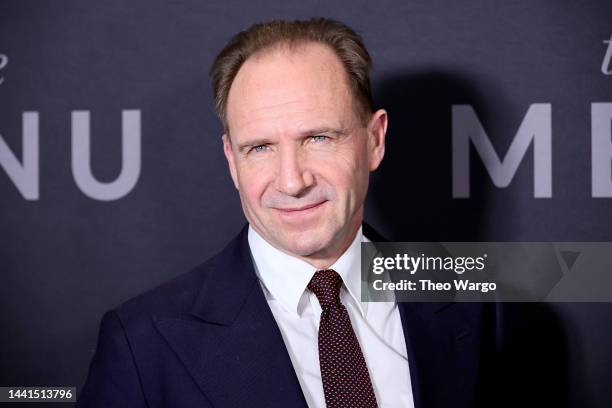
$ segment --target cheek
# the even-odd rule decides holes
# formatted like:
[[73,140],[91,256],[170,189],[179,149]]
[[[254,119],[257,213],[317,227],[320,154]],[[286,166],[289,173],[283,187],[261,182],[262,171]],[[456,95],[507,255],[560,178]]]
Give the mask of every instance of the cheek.
[[364,175],[362,170],[359,166],[355,159],[341,158],[336,157],[334,161],[327,162],[327,167],[319,166],[319,178],[329,185],[334,192],[336,200],[342,201],[351,200],[349,197],[362,195],[362,191],[364,188]]
[[346,149],[339,151],[329,160],[325,161],[329,166],[326,171],[331,182],[337,187],[347,190],[351,193],[359,194],[364,185],[369,174],[367,164],[367,156],[365,148],[359,143],[354,145],[346,146]]
[[260,163],[249,163],[241,165],[237,168],[238,181],[241,197],[252,207],[260,205],[261,198],[265,193],[268,186],[270,185],[272,177],[269,167]]

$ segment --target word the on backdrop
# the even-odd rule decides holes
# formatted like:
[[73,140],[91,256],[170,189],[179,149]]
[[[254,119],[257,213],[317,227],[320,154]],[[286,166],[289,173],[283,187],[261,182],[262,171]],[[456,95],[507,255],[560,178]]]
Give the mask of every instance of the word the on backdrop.
[[[8,56],[4,54],[0,54],[0,70],[1,71],[8,65]],[[1,72],[0,71],[0,85],[4,82],[4,77],[3,77]]]
[[601,68],[602,73],[605,75],[612,75],[612,69],[611,65],[612,55],[612,38],[611,36],[610,40],[603,41],[604,43],[608,45],[605,53]]
[[[119,176],[113,182],[100,182],[93,176],[91,168],[90,133],[90,111],[72,111],[71,132],[72,158],[71,156],[72,173],[76,184],[83,193],[94,200],[109,201],[116,200],[125,196],[133,189],[139,179],[141,168],[141,119],[140,110],[122,110],[122,164]],[[23,197],[28,200],[38,200],[40,196],[39,179],[39,113],[35,111],[27,111],[22,114],[22,160],[17,159],[0,134],[0,167],[4,169]]]

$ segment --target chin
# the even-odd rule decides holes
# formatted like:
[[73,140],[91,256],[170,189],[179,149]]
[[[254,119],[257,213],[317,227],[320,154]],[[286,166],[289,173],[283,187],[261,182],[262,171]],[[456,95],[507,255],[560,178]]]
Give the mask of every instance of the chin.
[[329,244],[329,234],[322,234],[311,231],[303,231],[285,236],[281,243],[283,248],[292,254],[303,256],[309,256],[324,250]]

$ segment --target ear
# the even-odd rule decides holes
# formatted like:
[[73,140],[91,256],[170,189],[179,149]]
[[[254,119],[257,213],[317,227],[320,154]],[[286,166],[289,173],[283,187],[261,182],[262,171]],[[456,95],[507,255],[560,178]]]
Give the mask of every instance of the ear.
[[235,162],[230,138],[227,133],[222,135],[223,144],[223,148],[226,159],[228,163],[229,170],[236,189],[239,190],[239,187]]
[[368,149],[369,171],[373,171],[378,168],[385,154],[385,141],[388,122],[388,116],[386,111],[382,109],[378,109],[372,116],[367,127],[368,137]]

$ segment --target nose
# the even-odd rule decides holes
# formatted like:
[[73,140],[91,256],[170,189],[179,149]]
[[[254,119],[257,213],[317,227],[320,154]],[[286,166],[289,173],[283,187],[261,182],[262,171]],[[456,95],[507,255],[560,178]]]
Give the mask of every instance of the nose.
[[306,168],[304,158],[300,156],[300,153],[297,149],[288,148],[281,149],[279,166],[278,170],[276,186],[277,190],[287,195],[298,197],[305,193],[314,182],[314,178],[312,172]]

